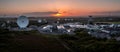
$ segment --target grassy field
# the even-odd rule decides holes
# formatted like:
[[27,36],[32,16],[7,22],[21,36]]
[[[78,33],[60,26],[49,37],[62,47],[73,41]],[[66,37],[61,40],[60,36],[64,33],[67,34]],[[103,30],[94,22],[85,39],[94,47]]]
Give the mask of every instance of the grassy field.
[[102,39],[94,37],[92,37],[87,33],[84,31],[83,31],[79,30],[81,31],[76,31],[76,35],[71,35],[73,36],[67,35],[62,35],[59,37],[62,41],[66,42],[66,45],[70,47],[68,48],[70,48],[75,52],[120,52],[120,41],[117,41],[113,39],[108,39],[110,40],[106,39]]
[[112,22],[110,23],[116,24],[120,24],[120,22]]
[[[3,41],[1,42],[0,43],[0,52],[71,52],[69,51],[62,45],[61,44],[61,43],[54,38],[50,37],[47,37],[42,34],[39,33],[35,31],[23,32],[10,32],[6,30],[2,31],[4,30],[1,30],[0,35],[0,37],[2,37],[0,41]],[[2,45],[3,44],[5,45]]]
[[19,32],[4,30],[0,30],[0,52],[100,52],[98,51],[103,52],[120,52],[120,41],[117,41],[113,39],[103,39],[92,37],[87,33],[86,34],[86,30],[85,29],[81,29],[74,32],[77,34],[73,35],[66,35],[68,34],[60,35],[50,35],[40,34],[40,33],[36,31],[32,31],[20,32],[19,30]]

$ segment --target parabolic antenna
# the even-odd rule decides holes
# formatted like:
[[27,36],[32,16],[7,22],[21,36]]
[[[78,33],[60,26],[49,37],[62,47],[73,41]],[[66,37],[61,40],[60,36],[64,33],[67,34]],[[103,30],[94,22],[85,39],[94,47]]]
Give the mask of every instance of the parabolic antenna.
[[29,22],[28,18],[25,16],[20,16],[17,20],[17,25],[21,28],[26,28],[28,26]]
[[38,23],[41,23],[43,21],[40,19],[39,18]]

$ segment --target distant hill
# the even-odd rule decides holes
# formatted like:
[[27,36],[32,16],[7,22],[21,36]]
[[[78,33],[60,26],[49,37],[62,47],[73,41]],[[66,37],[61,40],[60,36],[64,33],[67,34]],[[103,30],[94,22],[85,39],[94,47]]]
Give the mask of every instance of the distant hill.
[[52,16],[50,15],[55,14],[59,12],[31,12],[29,13],[23,13],[23,15],[30,16],[38,17],[41,16]]

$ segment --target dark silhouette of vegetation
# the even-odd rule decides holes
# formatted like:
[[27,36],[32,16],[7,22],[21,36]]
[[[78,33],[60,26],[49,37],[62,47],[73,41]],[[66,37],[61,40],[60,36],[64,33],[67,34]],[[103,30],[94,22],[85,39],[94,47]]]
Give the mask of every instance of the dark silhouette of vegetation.
[[60,45],[62,44],[58,42],[55,38],[47,37],[45,35],[41,34],[37,31],[9,31],[4,29],[0,29],[0,52],[70,52],[62,45]]
[[[51,52],[49,51],[54,52],[69,52],[66,48],[62,47],[64,46],[59,43],[61,42],[59,42],[54,38],[50,38],[54,36],[49,35],[45,35],[41,34],[36,31],[9,31],[6,29],[0,29],[0,52]],[[64,45],[66,45],[70,48],[75,52],[120,52],[120,41],[116,41],[115,39],[109,39],[109,40],[105,38],[103,39],[98,38],[94,37],[92,37],[92,36],[88,34],[86,29],[78,29],[78,30],[74,32],[77,34],[73,35],[69,35],[67,34],[56,36],[54,37],[58,37],[61,40],[67,44]],[[51,37],[48,37],[49,36]]]

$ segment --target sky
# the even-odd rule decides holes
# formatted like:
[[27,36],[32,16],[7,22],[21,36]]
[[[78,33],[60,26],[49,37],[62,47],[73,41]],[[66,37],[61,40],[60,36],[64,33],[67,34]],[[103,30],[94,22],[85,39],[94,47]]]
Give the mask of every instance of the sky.
[[109,12],[110,10],[110,12],[114,11],[112,12],[116,11],[120,11],[120,6],[119,8],[120,4],[120,0],[0,0],[0,15],[7,14],[5,15],[16,14],[30,13],[35,12],[57,12],[63,15],[69,16],[70,15],[83,15],[95,12]]

